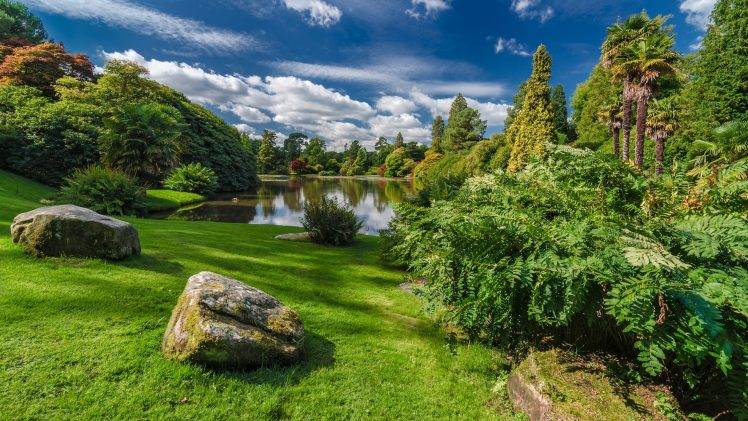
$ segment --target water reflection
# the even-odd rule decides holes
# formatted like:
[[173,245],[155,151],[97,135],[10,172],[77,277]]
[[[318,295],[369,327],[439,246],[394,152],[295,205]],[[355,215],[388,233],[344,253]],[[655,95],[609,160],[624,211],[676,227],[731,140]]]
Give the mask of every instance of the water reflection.
[[216,197],[205,203],[178,210],[170,218],[179,219],[295,226],[301,226],[299,219],[303,212],[303,205],[306,200],[318,199],[323,196],[333,197],[350,205],[358,217],[364,221],[362,232],[369,234],[377,234],[379,230],[385,228],[394,215],[391,204],[403,201],[414,189],[408,181],[374,178],[263,177],[259,188],[253,193],[242,194]]

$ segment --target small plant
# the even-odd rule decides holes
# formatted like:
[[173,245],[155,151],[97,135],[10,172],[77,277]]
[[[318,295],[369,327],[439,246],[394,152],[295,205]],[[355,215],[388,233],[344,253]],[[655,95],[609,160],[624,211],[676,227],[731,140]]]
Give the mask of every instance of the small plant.
[[321,200],[312,202],[305,203],[304,208],[304,215],[301,219],[302,224],[309,233],[312,241],[319,244],[333,245],[338,246],[352,244],[355,240],[356,234],[364,223],[355,217],[353,210],[340,203],[335,199],[324,197]]
[[88,208],[96,212],[109,215],[125,215],[142,214],[145,210],[145,190],[138,186],[134,178],[122,172],[97,166],[93,166],[83,169],[79,169],[66,179],[58,197],[58,201]]
[[205,195],[214,193],[218,188],[218,178],[212,169],[199,163],[192,163],[190,164],[181,166],[175,169],[164,182],[164,187],[172,190],[195,193]]

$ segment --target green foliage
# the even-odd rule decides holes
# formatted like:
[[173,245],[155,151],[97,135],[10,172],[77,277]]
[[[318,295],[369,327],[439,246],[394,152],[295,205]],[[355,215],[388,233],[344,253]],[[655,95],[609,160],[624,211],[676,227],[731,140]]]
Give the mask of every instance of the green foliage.
[[47,34],[40,19],[31,13],[25,5],[17,1],[11,0],[0,0],[0,42],[4,43],[14,39],[18,39],[25,40],[33,44],[40,43],[47,39]]
[[108,166],[130,174],[146,184],[156,184],[170,171],[177,161],[178,139],[182,135],[183,121],[179,112],[172,107],[157,103],[127,104],[105,122],[105,130],[102,137],[102,161]]
[[569,134],[567,106],[567,102],[565,92],[563,86],[559,84],[554,87],[551,92],[551,106],[553,114],[554,128],[556,132],[565,136]]
[[310,233],[310,237],[313,242],[321,244],[338,246],[351,244],[355,241],[357,233],[363,225],[363,221],[357,219],[353,210],[340,203],[335,199],[324,197],[318,201],[304,203],[304,215],[301,221],[306,231]]
[[434,152],[439,153],[444,153],[442,145],[444,139],[445,133],[445,124],[443,118],[439,114],[434,120],[432,124],[431,138],[432,138],[431,148]]
[[325,165],[325,148],[326,146],[324,140],[318,137],[313,137],[309,142],[303,154],[303,156],[310,166],[321,165]]
[[533,71],[525,86],[526,94],[521,108],[518,112],[515,119],[506,134],[509,142],[512,146],[512,150],[507,169],[512,172],[522,169],[530,157],[542,155],[546,143],[552,142],[556,139],[554,129],[553,112],[550,101],[551,58],[545,46],[540,45],[534,55],[533,62]]
[[198,163],[190,163],[192,164],[183,165],[175,169],[164,182],[164,186],[168,189],[185,192],[197,193],[203,195],[208,195],[214,193],[218,187],[218,179],[214,171],[210,168]]
[[522,107],[523,102],[526,94],[527,81],[521,83],[518,89],[513,98],[513,103],[512,107],[508,110],[507,117],[505,123],[505,133],[509,130],[513,123],[519,111]]
[[467,149],[482,139],[488,124],[480,118],[480,113],[476,110],[467,106],[467,102],[460,93],[454,100],[451,108],[448,122],[444,131],[444,138],[441,147],[445,152],[452,152]]
[[598,114],[601,108],[611,104],[617,104],[620,111],[620,93],[622,89],[620,84],[611,82],[612,75],[602,65],[597,65],[592,71],[588,79],[577,87],[572,100],[573,113],[572,118],[576,128],[578,139],[575,145],[579,147],[585,147],[595,150],[599,149],[609,137],[609,129],[606,123],[600,121]]
[[260,172],[266,174],[270,174],[274,173],[279,163],[281,163],[279,150],[275,144],[277,138],[277,134],[269,130],[264,130],[257,157]]
[[400,147],[393,150],[387,157],[385,161],[386,169],[385,175],[389,177],[403,177],[409,174],[415,166],[409,168],[412,161],[408,157],[407,151],[404,147]]
[[[667,371],[684,382],[677,385],[696,394],[715,387],[733,403],[745,398],[745,380],[748,273],[748,222],[740,215],[728,212],[708,214],[689,214],[683,209],[651,205],[651,191],[666,191],[664,178],[647,180],[612,157],[550,144],[540,160],[532,160],[523,171],[471,177],[459,190],[432,200],[399,205],[387,239],[392,246],[386,254],[409,267],[414,277],[429,279],[425,295],[431,306],[472,338],[511,345],[549,335],[579,344],[636,353],[642,369],[653,376]],[[679,186],[672,206],[680,207],[688,190]]]
[[93,166],[76,170],[71,177],[67,178],[58,195],[58,202],[85,207],[106,215],[136,215],[144,213],[146,208],[145,201],[145,191],[139,186],[134,178],[121,171],[113,170],[97,166]]

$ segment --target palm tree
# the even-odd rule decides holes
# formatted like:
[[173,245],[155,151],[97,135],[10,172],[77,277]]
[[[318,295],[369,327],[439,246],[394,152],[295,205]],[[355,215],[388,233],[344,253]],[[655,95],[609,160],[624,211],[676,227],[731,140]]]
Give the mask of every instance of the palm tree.
[[637,111],[635,157],[635,164],[640,170],[643,165],[644,150],[648,104],[657,86],[657,82],[664,77],[677,75],[677,68],[680,57],[678,53],[673,50],[674,39],[671,33],[662,31],[655,33],[630,45],[623,50],[616,61],[616,67],[627,74],[632,76],[630,88],[637,102]]
[[621,104],[619,98],[614,98],[602,105],[597,112],[597,117],[600,122],[601,123],[606,125],[610,131],[613,139],[613,151],[615,156],[620,156],[620,141],[621,119]]
[[612,72],[615,81],[623,84],[622,100],[621,121],[623,136],[622,160],[627,161],[629,156],[632,106],[634,99],[634,91],[632,87],[635,75],[631,74],[617,65],[620,56],[630,45],[661,30],[667,18],[662,16],[650,18],[646,12],[642,12],[631,16],[623,22],[619,22],[608,28],[606,38],[602,46],[602,63],[604,67]]
[[141,104],[128,104],[124,106],[113,116],[105,122],[106,129],[102,138],[102,162],[110,168],[118,169],[138,178],[142,182],[149,184],[157,182],[177,163],[178,141],[182,134],[182,117],[176,109],[170,106],[154,103],[145,103]]
[[677,128],[678,110],[672,98],[654,100],[650,109],[646,127],[647,133],[655,142],[656,146],[655,152],[656,166],[656,174],[663,174],[664,147],[665,142],[674,132]]

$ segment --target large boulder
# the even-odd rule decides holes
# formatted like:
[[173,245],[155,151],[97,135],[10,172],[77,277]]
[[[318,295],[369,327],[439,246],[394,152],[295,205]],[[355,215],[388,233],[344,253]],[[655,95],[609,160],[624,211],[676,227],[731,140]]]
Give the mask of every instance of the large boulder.
[[39,257],[52,256],[60,256],[98,258],[117,260],[140,254],[141,250],[138,233],[133,226],[125,222],[100,214],[88,209],[72,205],[44,207],[15,216],[11,228],[11,234],[14,242],[21,245],[30,253]]
[[178,361],[187,361],[218,368],[251,368],[259,366],[293,364],[303,357],[304,328],[298,314],[268,294],[230,278],[210,272],[202,272],[190,278],[172,313],[162,344],[163,353],[167,358]]

